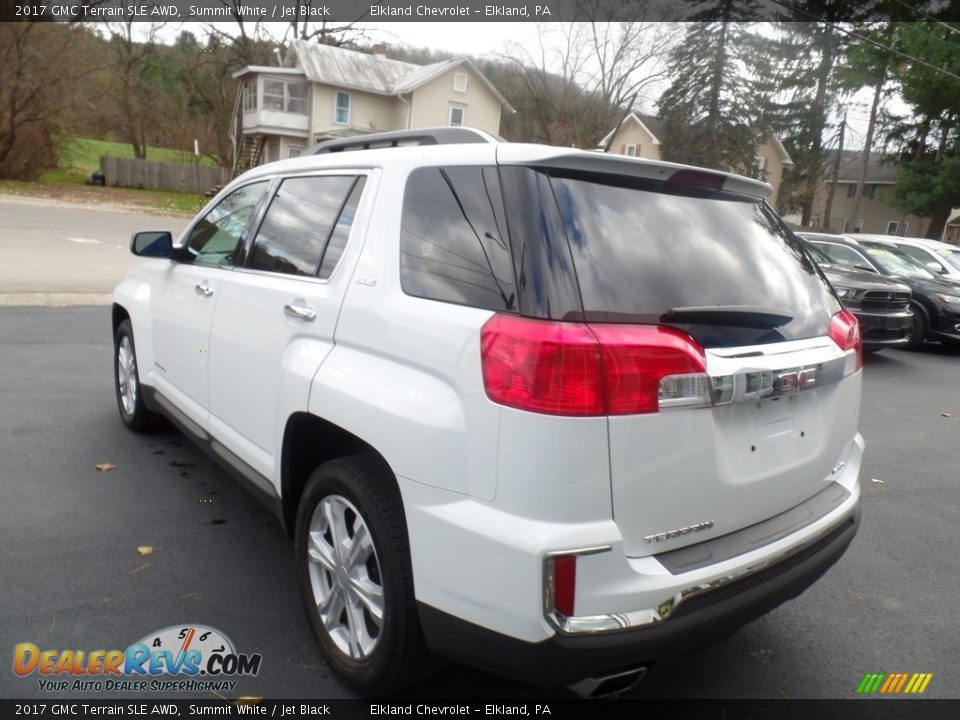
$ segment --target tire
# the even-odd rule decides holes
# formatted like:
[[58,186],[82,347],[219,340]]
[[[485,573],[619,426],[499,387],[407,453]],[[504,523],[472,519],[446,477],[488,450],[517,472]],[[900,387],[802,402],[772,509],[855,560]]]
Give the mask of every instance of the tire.
[[332,460],[320,466],[310,476],[299,505],[295,534],[297,576],[310,625],[329,666],[350,686],[369,695],[384,695],[415,683],[439,667],[439,661],[428,651],[422,635],[415,599],[408,538],[402,504],[394,476],[380,459],[369,454]]
[[908,341],[900,347],[906,350],[916,350],[922,346],[927,332],[927,323],[923,311],[914,308],[912,327],[908,335]]
[[127,318],[118,325],[114,340],[114,380],[116,400],[121,419],[128,428],[138,433],[155,429],[161,424],[160,416],[148,410],[144,404],[139,379],[136,357],[136,352],[131,322]]

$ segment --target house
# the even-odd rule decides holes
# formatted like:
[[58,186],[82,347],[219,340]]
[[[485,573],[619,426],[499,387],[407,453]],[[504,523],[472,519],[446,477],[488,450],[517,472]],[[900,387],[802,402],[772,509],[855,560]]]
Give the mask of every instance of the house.
[[837,184],[829,219],[825,218],[827,200],[832,184],[830,180],[835,151],[828,153],[824,180],[815,192],[811,225],[818,228],[826,228],[840,232],[886,234],[891,235],[924,237],[931,219],[903,213],[892,207],[894,188],[899,171],[891,156],[883,153],[870,153],[863,192],[857,217],[853,217],[856,188],[862,165],[862,151],[844,151],[841,155]]
[[954,208],[946,223],[942,240],[953,244],[960,244],[960,209]]
[[247,66],[233,74],[241,81],[231,134],[235,144],[235,170],[240,171],[261,162],[297,156],[313,144],[327,139],[385,131],[427,127],[467,125],[498,135],[501,115],[515,110],[467,57],[422,66],[387,58],[382,44],[369,53],[294,39],[279,66]]
[[[662,122],[658,117],[634,112],[630,112],[619,125],[600,141],[600,148],[609,147],[609,152],[655,160],[661,160],[661,139],[664,135]],[[773,133],[769,133],[755,148],[755,162],[752,176],[769,183],[774,189],[771,197],[775,200],[778,196],[784,167],[794,164],[781,142]]]

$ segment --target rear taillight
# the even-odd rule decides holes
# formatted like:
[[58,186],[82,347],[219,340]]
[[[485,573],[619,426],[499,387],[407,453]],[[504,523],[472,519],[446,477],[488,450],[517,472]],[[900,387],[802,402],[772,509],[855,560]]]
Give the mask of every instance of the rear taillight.
[[847,363],[846,375],[861,369],[863,364],[863,354],[861,334],[857,317],[847,310],[841,310],[832,317],[829,324],[828,333],[832,340],[844,351],[850,351],[847,357],[852,359]]
[[551,604],[553,610],[565,617],[573,617],[575,607],[576,573],[577,558],[574,553],[566,555],[558,555],[548,558],[548,589],[548,608]]
[[511,407],[546,414],[577,416],[625,415],[657,412],[661,406],[709,404],[709,382],[705,372],[705,356],[702,348],[689,336],[675,329],[659,326],[591,325],[533,320],[514,316],[494,315],[481,330],[481,357],[485,390],[492,401]]

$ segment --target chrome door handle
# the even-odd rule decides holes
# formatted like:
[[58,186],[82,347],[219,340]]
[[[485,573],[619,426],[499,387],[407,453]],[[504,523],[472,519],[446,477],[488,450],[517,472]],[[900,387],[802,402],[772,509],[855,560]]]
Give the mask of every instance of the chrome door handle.
[[196,285],[195,289],[197,293],[207,297],[211,296],[214,292],[213,288],[205,284],[201,283]]
[[306,321],[312,321],[316,318],[317,314],[314,310],[300,305],[288,304],[284,306],[284,313],[291,317]]

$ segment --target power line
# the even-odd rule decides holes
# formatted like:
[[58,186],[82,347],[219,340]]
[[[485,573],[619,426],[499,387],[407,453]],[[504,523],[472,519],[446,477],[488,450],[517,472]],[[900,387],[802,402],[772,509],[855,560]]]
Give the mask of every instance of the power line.
[[898,4],[907,9],[923,17],[944,27],[954,33],[960,34],[960,29],[957,28],[932,16],[920,9],[912,6],[902,0],[893,0]]
[[816,21],[829,26],[834,30],[845,34],[889,52],[911,62],[921,65],[927,68],[960,81],[960,75],[936,66],[926,61],[898,50],[855,32],[842,27],[837,23],[829,21],[809,12],[792,6],[779,0],[771,0],[771,2],[794,12],[802,14]]

